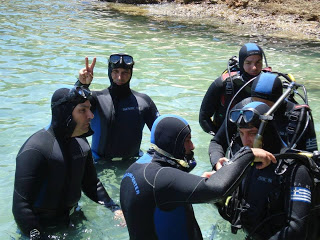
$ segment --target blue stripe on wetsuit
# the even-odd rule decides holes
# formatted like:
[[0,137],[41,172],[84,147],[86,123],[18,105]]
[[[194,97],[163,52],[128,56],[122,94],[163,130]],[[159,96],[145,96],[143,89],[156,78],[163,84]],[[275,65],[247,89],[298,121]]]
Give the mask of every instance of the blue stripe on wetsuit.
[[170,211],[161,211],[160,209],[156,208],[154,214],[154,220],[157,236],[159,240],[186,240],[188,239],[188,235],[186,217],[185,207],[184,206],[180,206]]
[[92,136],[92,147],[91,145],[92,153],[93,157],[95,161],[99,159],[100,157],[97,153],[98,151],[100,139],[101,133],[101,120],[98,109],[97,108],[94,112],[94,117],[91,121],[91,127],[94,132],[94,133]]

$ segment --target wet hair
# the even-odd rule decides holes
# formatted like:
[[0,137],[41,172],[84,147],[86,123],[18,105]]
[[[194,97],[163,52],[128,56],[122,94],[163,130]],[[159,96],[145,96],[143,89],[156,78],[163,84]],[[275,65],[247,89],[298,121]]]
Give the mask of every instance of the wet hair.
[[261,73],[261,74],[257,76],[255,80],[253,81],[251,89],[251,97],[256,97],[275,102],[278,100],[283,93],[283,89],[282,82],[278,76],[278,75],[270,73]]

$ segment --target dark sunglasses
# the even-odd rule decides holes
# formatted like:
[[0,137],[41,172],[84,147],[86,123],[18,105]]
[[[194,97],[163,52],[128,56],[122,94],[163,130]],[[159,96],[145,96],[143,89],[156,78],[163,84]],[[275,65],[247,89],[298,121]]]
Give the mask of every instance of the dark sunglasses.
[[132,65],[134,64],[133,57],[129,55],[115,54],[114,54],[110,56],[109,61],[110,62],[113,64],[124,63],[127,65]]
[[70,89],[70,90],[68,95],[62,98],[56,102],[54,103],[52,103],[51,108],[53,108],[57,106],[66,102],[73,101],[85,102],[83,101],[89,100],[92,94],[90,90],[87,88],[83,86],[77,86]]
[[231,110],[229,114],[229,120],[233,123],[237,123],[240,117],[241,116],[242,116],[245,123],[249,123],[253,121],[254,120],[260,119],[260,115],[258,111],[253,108],[249,108],[249,109],[242,110],[238,109],[234,110]]

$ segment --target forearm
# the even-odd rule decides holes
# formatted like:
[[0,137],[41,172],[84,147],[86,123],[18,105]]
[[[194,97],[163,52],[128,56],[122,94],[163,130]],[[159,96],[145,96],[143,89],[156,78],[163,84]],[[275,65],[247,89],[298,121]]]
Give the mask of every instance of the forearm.
[[34,229],[38,229],[41,233],[41,226],[39,222],[37,217],[32,210],[32,206],[15,191],[14,191],[12,211],[16,222],[19,228],[25,235],[29,236],[31,230]]
[[254,156],[250,148],[243,148],[230,160],[228,164],[223,167],[211,176],[210,178],[206,179],[200,184],[197,187],[193,192],[190,198],[191,203],[196,202],[216,202],[221,200],[232,193],[240,183],[250,167],[254,159]]
[[210,115],[206,112],[202,110],[200,110],[199,117],[199,123],[201,127],[203,130],[204,131],[208,133],[211,132],[216,132],[216,128],[214,126],[212,119],[211,120],[212,115]]
[[209,156],[211,165],[213,170],[216,170],[216,168],[215,166],[219,159],[223,157],[225,157],[225,150],[222,145],[213,138],[210,142],[209,149]]
[[89,88],[90,84],[84,84],[82,83],[78,80],[77,80],[74,85],[75,86],[83,86]]

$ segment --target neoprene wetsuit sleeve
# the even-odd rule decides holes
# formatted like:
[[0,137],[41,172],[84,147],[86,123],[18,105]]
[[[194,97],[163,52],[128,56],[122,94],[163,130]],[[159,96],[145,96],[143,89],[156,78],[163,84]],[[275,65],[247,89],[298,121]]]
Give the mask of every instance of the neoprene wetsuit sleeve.
[[[306,130],[303,136],[299,142],[298,143],[296,148],[298,149],[305,150],[310,152],[317,151],[318,149],[316,135],[313,118],[310,111],[310,120]],[[306,122],[302,123],[305,124],[305,123]]]
[[[285,213],[287,217],[286,222],[287,224],[278,232],[269,238],[269,240],[287,239],[294,240],[307,239],[307,232],[312,205],[311,204],[311,199],[309,199],[305,196],[309,195],[311,196],[312,189],[305,188],[306,186],[311,187],[313,186],[312,178],[305,166],[300,165],[296,171],[294,169],[292,178],[290,185],[290,191],[287,192],[286,197],[287,197],[286,201],[289,202],[289,206],[285,208],[287,209]],[[294,185],[299,186],[301,187],[295,187]],[[311,221],[310,224],[314,224]]]
[[216,133],[218,129],[214,126],[214,124],[212,120],[212,117],[218,109],[219,107],[221,94],[224,94],[224,90],[223,85],[221,78],[222,77],[219,77],[210,85],[202,101],[199,113],[199,123],[203,130],[208,133],[212,130],[215,134]]
[[33,211],[33,205],[40,191],[41,186],[43,182],[44,176],[47,172],[47,164],[46,160],[43,156],[39,151],[32,149],[24,151],[17,156],[16,163],[16,168],[14,188],[13,199],[13,205],[12,209],[15,220],[18,226],[23,233],[29,236],[29,232],[33,229],[38,229],[41,233],[41,227],[39,222]]
[[198,176],[173,168],[163,168],[156,174],[156,178],[154,181],[154,185],[155,197],[157,206],[163,209],[169,209],[173,207],[181,206],[182,203],[200,203],[211,202],[213,203],[223,199],[235,190],[242,180],[254,159],[254,156],[250,148],[245,148],[241,149],[230,162],[231,163],[223,167],[209,178],[205,178]]
[[86,163],[86,166],[84,176],[82,182],[82,189],[86,196],[87,196],[93,201],[100,204],[105,206],[111,210],[114,211],[120,209],[119,205],[115,204],[108,194],[103,185],[100,181],[97,176],[96,170],[93,164],[93,159],[91,153],[89,153]]
[[225,156],[228,146],[226,137],[225,124],[226,119],[216,134],[211,140],[209,146],[209,154],[210,162],[212,166],[212,169],[216,170],[215,166],[219,159]]
[[[216,164],[221,157],[225,157],[229,144],[227,141],[226,132],[226,122],[229,118],[225,118],[222,125],[221,126],[214,137],[210,142],[209,147],[209,152],[210,162],[214,170],[216,170],[215,167]],[[229,140],[230,142],[232,138],[237,132],[237,126],[229,121],[228,122],[228,134]],[[233,107],[232,109],[240,109],[250,102],[252,102],[252,98],[248,98],[244,99]]]
[[159,115],[158,109],[157,108],[155,104],[149,96],[150,101],[149,99],[149,108],[147,112],[146,113],[145,117],[145,121],[150,131],[151,131],[152,127],[153,124],[156,119]]

